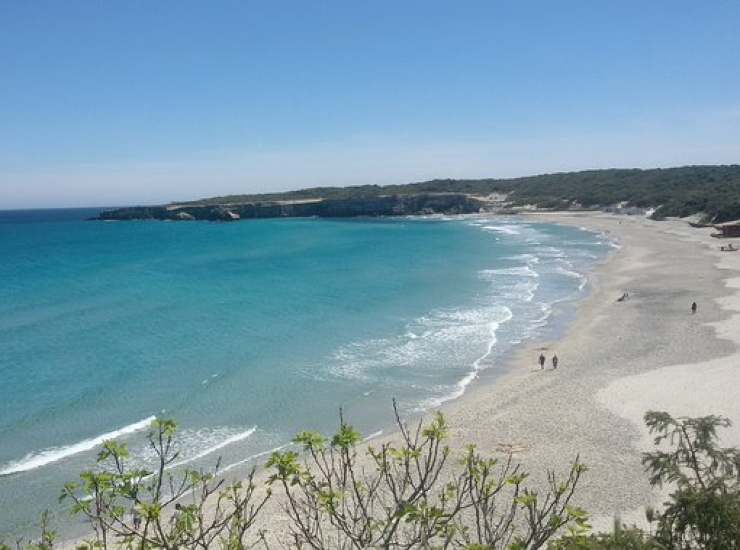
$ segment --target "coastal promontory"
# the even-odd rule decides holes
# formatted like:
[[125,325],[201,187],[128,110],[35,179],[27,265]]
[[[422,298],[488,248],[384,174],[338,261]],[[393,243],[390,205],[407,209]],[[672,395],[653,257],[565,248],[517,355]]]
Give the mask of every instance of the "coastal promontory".
[[135,206],[103,211],[94,219],[103,220],[123,220],[146,219],[181,221],[195,220],[226,221],[260,218],[295,217],[334,217],[339,218],[445,214],[449,215],[477,213],[483,210],[507,211],[524,209],[551,210],[617,210],[627,213],[648,213],[654,218],[695,216],[702,223],[720,223],[740,218],[740,165],[718,165],[646,169],[611,169],[556,173],[507,179],[441,179],[397,185],[369,185],[345,187],[318,187],[278,193],[223,196],[156,206]]

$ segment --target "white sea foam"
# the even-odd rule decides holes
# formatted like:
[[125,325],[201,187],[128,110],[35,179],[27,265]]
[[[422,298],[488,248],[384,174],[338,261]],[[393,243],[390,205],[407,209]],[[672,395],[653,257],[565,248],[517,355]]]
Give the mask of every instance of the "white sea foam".
[[520,235],[520,231],[517,226],[511,225],[485,225],[481,228],[488,231],[490,231],[510,235]]
[[517,282],[508,290],[507,297],[525,302],[530,302],[532,301],[539,286],[539,284],[536,279],[530,279],[525,281]]
[[364,438],[363,437],[363,442],[367,442],[380,436],[384,434],[382,429],[377,431],[370,434]]
[[[521,266],[516,268],[493,270],[481,270],[478,276],[492,284],[492,299],[519,302],[531,302],[539,285],[538,281],[539,277],[536,272],[527,266]],[[505,280],[510,276],[518,276],[514,282]]]
[[148,428],[155,419],[154,415],[140,421],[110,432],[66,446],[45,449],[41,451],[30,453],[20,460],[5,465],[0,471],[0,476],[23,472],[31,470],[56,462],[77,454],[94,449],[105,441],[131,434]]
[[467,309],[439,310],[415,319],[403,334],[396,337],[365,340],[342,346],[335,351],[332,364],[328,369],[332,376],[375,384],[387,375],[388,369],[406,368],[410,369],[447,368],[447,363],[441,364],[440,359],[446,357],[458,357],[466,353],[471,346],[486,346],[488,341],[488,327],[493,322],[496,326],[512,317],[511,310],[504,306],[496,304]]
[[529,253],[523,253],[512,256],[504,258],[505,259],[515,261],[523,261],[530,265],[535,265],[539,263],[541,259],[537,255]]
[[508,268],[490,269],[482,270],[480,273],[485,276],[508,275],[512,276],[535,277],[539,277],[539,275],[533,268],[528,265],[518,266]]
[[588,280],[586,276],[582,273],[571,270],[564,267],[559,266],[556,268],[556,272],[565,276],[580,280],[578,290],[581,291],[586,286]]
[[480,371],[483,367],[484,361],[491,356],[497,342],[496,332],[501,324],[510,320],[513,315],[510,309],[506,308],[508,313],[506,317],[497,321],[493,321],[488,324],[489,334],[490,338],[483,354],[473,361],[470,371],[460,380],[456,384],[452,392],[442,396],[428,399],[422,402],[417,410],[423,410],[438,407],[444,403],[461,397],[465,392],[470,383],[478,377]]
[[562,258],[566,257],[565,252],[561,249],[557,247],[544,245],[546,246],[539,246],[537,249],[537,254],[542,257],[547,258]]
[[232,444],[246,439],[253,435],[257,428],[256,426],[229,436],[221,440],[217,443],[195,454],[173,464],[171,467],[177,467],[194,461],[209,455]]
[[251,455],[248,457],[226,466],[220,469],[220,474],[224,474],[229,471],[239,466],[243,465],[263,456],[265,456],[284,449],[292,445],[292,443],[287,443],[280,446],[264,451]]
[[[411,322],[395,336],[352,343],[337,349],[327,370],[331,375],[382,387],[397,388],[399,392],[411,391],[414,399],[418,399],[416,410],[425,410],[461,396],[470,385],[498,354],[521,342],[533,337],[546,325],[553,314],[555,303],[574,299],[574,286],[556,278],[561,275],[577,280],[579,291],[588,283],[579,266],[591,257],[589,246],[606,244],[577,237],[570,248],[560,234],[551,234],[533,225],[479,218],[466,221],[467,225],[502,236],[515,234],[525,250],[503,258],[506,262],[478,272],[479,277],[488,283],[488,289],[475,296],[475,305],[471,307],[434,311]],[[512,320],[505,330],[500,327]],[[541,296],[537,290],[544,284]]]
[[[292,445],[289,443],[268,450],[257,453],[239,461],[222,468],[219,470],[219,474],[222,475],[235,468],[242,465],[261,457],[283,449]],[[189,491],[179,497],[177,500],[180,500],[192,494],[192,491]]]
[[565,245],[578,246],[603,246],[609,243],[606,241],[591,241],[569,240],[564,240],[559,243]]
[[541,316],[537,318],[532,321],[532,326],[539,328],[545,325],[547,320],[551,316],[553,309],[552,304],[543,302],[539,304],[542,312]]

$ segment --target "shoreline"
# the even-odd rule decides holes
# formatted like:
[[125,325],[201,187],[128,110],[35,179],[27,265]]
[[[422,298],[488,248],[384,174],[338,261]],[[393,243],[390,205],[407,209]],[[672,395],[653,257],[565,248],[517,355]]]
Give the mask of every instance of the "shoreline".
[[[740,326],[740,314],[728,318],[728,309],[740,310],[740,296],[726,294],[728,290],[740,288],[740,277],[727,278],[740,272],[740,258],[719,252],[707,230],[692,229],[683,221],[654,221],[639,217],[591,213],[535,213],[522,216],[525,221],[568,224],[604,232],[622,245],[590,273],[591,292],[576,304],[575,317],[557,341],[528,341],[506,362],[505,373],[490,384],[473,384],[465,395],[441,408],[452,428],[451,447],[473,442],[484,454],[511,448],[537,483],[548,467],[562,472],[576,455],[590,468],[576,496],[576,502],[591,514],[594,530],[609,530],[616,515],[627,523],[644,523],[644,506],[660,506],[665,494],[650,488],[641,464],[641,453],[652,446],[641,419],[646,410],[664,410],[679,416],[722,414],[740,423],[740,406],[734,398],[737,386],[731,365],[740,355],[740,340],[727,338]],[[540,371],[535,357],[558,352],[560,369]],[[740,445],[740,430],[734,429],[720,433],[724,444]],[[694,298],[701,306],[695,317],[688,309]],[[615,301],[625,291],[631,297],[621,304]]]
[[[500,455],[509,451],[524,468],[533,487],[544,487],[548,469],[562,475],[577,456],[588,467],[572,503],[587,510],[594,531],[610,531],[617,516],[626,524],[645,525],[644,507],[658,507],[665,495],[651,487],[641,463],[641,453],[651,447],[641,416],[650,409],[666,410],[674,415],[723,414],[740,422],[740,404],[729,399],[721,411],[712,406],[713,387],[722,386],[730,396],[737,384],[728,364],[740,356],[740,343],[730,342],[718,328],[730,318],[723,301],[727,295],[725,281],[730,274],[740,272],[740,258],[721,256],[707,230],[692,229],[683,220],[653,221],[640,216],[627,216],[592,212],[566,213],[531,213],[520,217],[526,222],[541,222],[573,225],[604,233],[621,244],[589,273],[590,292],[575,304],[575,315],[555,341],[527,340],[500,365],[501,374],[486,381],[485,373],[469,385],[464,395],[439,407],[449,426],[449,445],[455,457],[466,444],[474,444],[483,455]],[[707,378],[697,367],[721,360],[726,366],[719,379],[705,388],[703,408],[689,408],[683,394],[665,390],[681,364],[697,371],[687,387],[693,393]],[[276,498],[257,528],[268,528],[279,541],[285,519]],[[559,369],[541,371],[535,361],[540,352],[556,352],[560,359]],[[376,446],[394,440],[396,434],[390,431],[371,441]],[[740,441],[740,431],[733,429],[732,434],[720,433],[723,443]],[[717,257],[731,264],[729,272],[717,268]],[[699,312],[692,316],[689,305],[695,300],[699,305]],[[616,301],[626,290],[631,298],[621,303]],[[628,415],[623,409],[627,403],[636,414]],[[733,301],[740,312],[740,292]],[[740,288],[740,277],[735,278],[736,288]],[[740,314],[735,322],[740,329]],[[427,420],[433,410],[422,416]]]
[[[692,229],[683,221],[663,221],[601,213],[564,213],[532,213],[519,216],[523,221],[572,225],[604,233],[620,244],[588,274],[590,291],[573,305],[574,314],[554,341],[526,340],[494,367],[498,374],[489,378],[483,369],[463,395],[440,406],[450,427],[449,445],[455,454],[466,444],[474,444],[482,454],[489,455],[510,451],[528,473],[533,486],[543,484],[548,468],[562,474],[577,455],[589,467],[573,501],[589,513],[595,531],[610,530],[615,515],[628,524],[644,524],[644,507],[660,505],[663,495],[650,487],[640,461],[641,453],[652,445],[642,424],[642,414],[650,409],[665,410],[675,415],[723,414],[740,423],[740,403],[733,399],[737,384],[733,364],[740,356],[740,338],[730,338],[740,327],[740,255],[720,253],[708,230]],[[278,498],[272,498],[255,528],[269,530],[268,538],[280,541],[286,521]],[[540,352],[559,354],[560,368],[541,371],[535,361]],[[740,445],[740,430],[734,427],[721,434],[723,444]],[[365,440],[376,446],[396,438],[395,429]],[[621,304],[615,301],[625,290],[631,297]],[[696,299],[699,312],[692,316],[688,307]],[[258,469],[258,485],[267,477],[264,468]],[[716,396],[723,396],[718,407]]]
[[[229,460],[224,463],[225,465],[221,471],[223,475],[229,478],[238,477],[242,477],[252,464],[256,463],[259,464],[263,463],[266,459],[264,455],[269,454],[269,450],[251,453],[237,453],[244,457],[238,460]],[[567,319],[569,323],[572,319],[572,311],[578,301],[586,295],[585,293],[578,293],[563,301],[567,302],[567,307],[562,304],[558,304],[554,307],[556,311],[567,308],[568,312]],[[377,431],[372,434],[372,439],[375,440],[389,434],[393,434],[395,426],[392,423],[389,422],[379,425],[381,433]],[[477,358],[473,364],[481,362],[489,364],[483,366],[483,368],[490,365],[491,345],[482,356]],[[461,223],[468,219],[474,218],[466,216],[464,217],[455,217],[456,223]],[[516,344],[512,349],[505,352],[504,356],[511,355],[520,344]],[[422,412],[416,412],[408,411],[408,417],[418,417]],[[388,399],[383,398],[387,403],[383,405],[383,409],[390,409],[390,399],[388,395]],[[503,357],[498,357],[493,360],[494,364],[503,364]],[[69,528],[70,534],[74,537],[79,529],[73,528]],[[551,318],[547,324],[554,325],[563,325],[564,323],[557,322],[553,323]],[[492,374],[497,375],[503,374],[501,370],[495,368],[491,371],[499,371]],[[69,447],[74,449],[79,444],[74,444],[61,448],[64,450]],[[128,425],[115,431],[127,431]],[[491,217],[487,215],[483,216],[476,216],[487,220]],[[96,436],[90,439],[96,441],[103,436]],[[438,406],[436,404],[426,410],[433,410]],[[139,426],[142,422],[136,422],[131,426]],[[285,447],[287,443],[282,443],[279,447]],[[215,462],[216,453],[213,453],[213,459]],[[72,524],[72,520],[63,522]],[[13,469],[18,466],[13,462]],[[470,372],[474,375],[482,373]],[[87,444],[88,440],[85,440],[81,442]],[[546,329],[548,334],[553,331]],[[115,432],[108,432],[104,435],[107,435]],[[559,332],[564,329],[562,327],[557,331]],[[368,433],[372,431],[372,428],[367,430]],[[334,425],[330,425],[329,431]],[[66,524],[63,530],[67,530]],[[402,220],[405,218],[398,218],[396,219]],[[455,399],[451,399],[447,402],[450,402]],[[495,347],[500,347],[500,343]],[[63,534],[66,538],[67,533]],[[599,238],[595,234],[594,237]],[[529,336],[525,341],[529,340]],[[490,342],[495,342],[495,339]]]

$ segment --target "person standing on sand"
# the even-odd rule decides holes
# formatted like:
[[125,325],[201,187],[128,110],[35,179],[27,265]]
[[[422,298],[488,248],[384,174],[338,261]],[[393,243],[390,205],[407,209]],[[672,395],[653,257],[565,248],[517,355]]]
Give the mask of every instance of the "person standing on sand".
[[691,308],[692,314],[695,314],[697,310],[697,306],[698,307],[696,302],[692,302]]
[[545,356],[541,353],[538,360],[540,365],[541,370],[543,370],[544,369],[544,365],[546,360]]
[[558,358],[556,354],[554,354],[552,358],[552,361],[553,369],[557,369],[558,365]]

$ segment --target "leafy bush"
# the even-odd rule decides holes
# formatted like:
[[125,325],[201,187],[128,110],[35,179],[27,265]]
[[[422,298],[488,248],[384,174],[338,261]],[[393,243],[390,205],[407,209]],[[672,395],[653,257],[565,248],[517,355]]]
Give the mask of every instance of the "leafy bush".
[[377,448],[368,447],[363,455],[359,454],[360,435],[341,418],[338,432],[330,439],[314,432],[302,432],[293,441],[304,448],[303,461],[295,451],[275,452],[267,463],[272,472],[269,483],[281,486],[286,503],[284,509],[290,520],[291,546],[298,548],[506,548],[520,550],[542,548],[551,537],[565,526],[572,526],[576,533],[586,529],[586,514],[569,503],[585,468],[576,458],[566,479],[559,480],[552,471],[548,473],[548,490],[541,494],[525,485],[528,475],[513,463],[511,455],[502,460],[481,457],[473,447],[468,447],[455,465],[451,463],[451,450],[444,444],[448,429],[441,413],[425,426],[420,423],[412,430],[396,414],[401,445],[386,443]]
[[[289,547],[321,549],[350,548],[445,548],[534,550],[542,547],[566,526],[574,536],[587,530],[585,511],[569,505],[585,467],[576,458],[564,480],[548,471],[548,486],[542,493],[527,486],[528,476],[509,454],[501,459],[483,457],[469,446],[456,458],[445,444],[448,428],[441,413],[425,426],[421,422],[411,430],[395,412],[401,437],[399,444],[384,443],[378,448],[364,446],[362,437],[341,416],[338,431],[330,439],[314,432],[301,432],[293,442],[302,447],[302,454],[293,450],[273,452],[267,464],[269,471],[263,496],[258,496],[254,469],[246,481],[228,485],[218,478],[218,465],[212,473],[177,468],[176,425],[170,420],[157,419],[147,436],[158,463],[153,471],[132,467],[126,445],[106,440],[98,456],[98,468],[81,473],[80,481],[66,484],[60,499],[71,503],[71,513],[83,517],[90,526],[92,537],[77,546],[87,550],[117,548],[135,549],[207,549],[243,550],[258,542],[268,546],[263,532],[255,532],[255,522],[276,486],[281,490],[285,512],[289,519]],[[18,550],[53,550],[55,536],[44,519],[41,538],[33,544],[18,544]]]
[[628,528],[616,521],[612,533],[603,533],[583,535],[568,535],[549,544],[548,550],[666,550],[664,546],[655,541],[653,537],[634,527]]
[[221,547],[229,549],[246,548],[249,532],[257,516],[269,497],[269,493],[260,498],[255,497],[254,469],[246,480],[226,485],[223,479],[217,481],[218,467],[210,473],[186,469],[171,471],[179,455],[175,438],[176,426],[173,421],[157,419],[152,424],[148,437],[149,443],[156,456],[157,468],[153,471],[129,467],[129,454],[125,445],[110,441],[105,442],[98,456],[99,469],[86,471],[80,475],[81,481],[66,484],[60,497],[61,501],[71,501],[73,514],[84,517],[93,531],[93,538],[85,542],[77,548],[104,549],[120,546],[127,548],[160,548],[164,549]]
[[697,418],[674,418],[667,413],[653,411],[645,414],[645,421],[655,439],[656,446],[669,445],[668,450],[660,449],[644,455],[643,461],[650,476],[650,483],[658,486],[669,482],[675,489],[658,518],[656,539],[670,548],[699,548],[709,550],[726,550],[740,547],[740,452],[734,448],[721,448],[718,443],[717,428],[730,426],[729,419],[714,415]]
[[644,417],[658,450],[644,454],[643,459],[651,485],[660,486],[668,482],[674,489],[662,510],[657,513],[649,509],[646,515],[649,522],[656,525],[655,533],[647,533],[635,528],[623,528],[617,523],[613,533],[607,534],[569,536],[550,544],[551,550],[672,549],[728,550],[740,548],[740,452],[734,448],[719,447],[717,429],[731,425],[727,418],[712,415],[698,418],[674,418],[666,412],[649,411]]
[[[112,441],[105,442],[98,456],[98,468],[81,473],[79,482],[65,484],[61,499],[71,502],[72,512],[87,519],[93,536],[79,546],[86,549],[206,549],[241,550],[259,543],[268,548],[267,537],[256,529],[256,520],[276,487],[281,493],[281,505],[288,519],[288,548],[334,549],[395,548],[490,550],[669,550],[730,550],[740,548],[740,451],[718,446],[717,429],[731,425],[724,417],[674,418],[663,412],[648,412],[644,418],[658,449],[643,456],[651,485],[671,484],[673,491],[661,511],[647,510],[650,532],[616,522],[613,533],[590,534],[585,512],[570,504],[585,468],[576,457],[564,479],[548,471],[546,487],[537,491],[527,485],[528,474],[508,455],[497,458],[482,457],[473,447],[466,447],[457,458],[445,443],[448,427],[440,413],[426,425],[407,426],[396,413],[400,441],[369,447],[341,414],[338,431],[329,438],[315,432],[301,432],[293,441],[300,449],[273,452],[267,464],[269,476],[259,487],[253,469],[246,481],[228,484],[218,478],[218,464],[212,473],[176,468],[178,455],[174,421],[155,420],[147,438],[158,460],[154,471],[131,467],[126,446]],[[16,550],[53,550],[56,535],[44,513],[39,540],[29,543],[17,542]],[[0,542],[0,550],[12,549]]]

